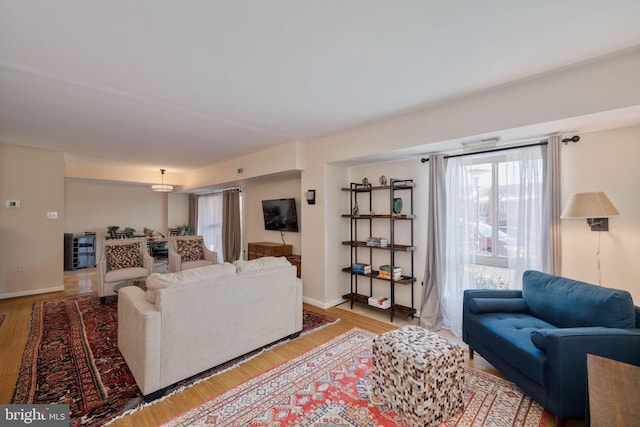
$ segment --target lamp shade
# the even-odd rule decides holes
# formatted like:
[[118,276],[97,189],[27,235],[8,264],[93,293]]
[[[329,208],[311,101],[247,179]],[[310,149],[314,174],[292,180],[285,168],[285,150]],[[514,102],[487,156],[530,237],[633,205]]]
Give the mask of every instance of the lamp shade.
[[172,185],[164,184],[152,184],[151,189],[153,190],[151,191],[162,192],[171,192],[173,191],[173,187]]
[[164,184],[164,177],[165,169],[160,169],[161,172],[162,182],[161,184],[152,184],[151,187],[152,191],[159,192],[172,192],[173,190],[173,186],[168,184]]
[[619,215],[618,211],[605,194],[604,192],[587,192],[583,193],[572,193],[569,198],[560,218],[607,218],[611,216]]

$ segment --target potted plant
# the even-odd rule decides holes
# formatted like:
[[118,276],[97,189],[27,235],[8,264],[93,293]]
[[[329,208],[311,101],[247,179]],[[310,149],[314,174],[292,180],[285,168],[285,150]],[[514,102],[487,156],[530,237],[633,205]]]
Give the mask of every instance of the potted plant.
[[177,227],[180,231],[179,235],[192,235],[192,226],[185,224]]
[[116,234],[120,227],[116,225],[109,225],[111,226],[107,226],[108,233],[111,238],[116,238],[117,236],[117,234]]
[[123,230],[123,234],[131,236],[135,233],[136,230],[134,228],[130,227],[125,227]]

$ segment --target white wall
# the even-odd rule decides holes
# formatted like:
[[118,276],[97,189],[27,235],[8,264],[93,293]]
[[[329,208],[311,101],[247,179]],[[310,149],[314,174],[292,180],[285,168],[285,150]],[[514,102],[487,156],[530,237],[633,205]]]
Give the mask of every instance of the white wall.
[[[271,242],[282,243],[280,231],[265,230],[264,225],[262,206],[261,200],[287,198],[296,198],[296,209],[298,214],[299,230],[302,230],[302,213],[300,182],[300,178],[295,178],[280,181],[256,182],[245,183],[242,188],[243,210],[243,250],[246,258],[247,243],[252,242]],[[293,254],[301,254],[301,232],[284,232],[285,243],[293,245]],[[303,270],[305,261],[303,257]]]
[[[305,297],[322,298],[323,305],[328,305],[340,298],[341,290],[334,285],[344,264],[334,255],[343,235],[332,235],[330,231],[340,229],[344,198],[331,173],[341,178],[350,161],[366,156],[379,156],[411,147],[486,134],[498,134],[502,131],[516,128],[527,129],[565,119],[640,105],[640,87],[637,83],[637,76],[640,72],[640,51],[633,51],[628,54],[545,75],[537,78],[479,93],[473,96],[330,136],[306,142],[307,162],[302,175],[302,189],[315,188],[321,196],[323,209],[316,210],[313,223],[305,222],[303,229],[303,252],[305,259],[311,259],[320,266],[313,274],[303,274]],[[557,127],[550,132],[576,131]],[[638,197],[634,194],[626,197]],[[323,224],[322,228],[315,224]]]
[[106,226],[117,225],[121,228],[130,227],[136,229],[136,233],[142,234],[145,227],[167,234],[163,227],[164,196],[168,196],[168,226],[173,227],[188,223],[188,195],[175,193],[160,193],[151,191],[148,186],[140,186],[99,183],[84,181],[74,181],[65,183],[65,233],[83,233],[87,231],[96,232],[98,237],[104,237],[107,233]]
[[640,126],[582,135],[580,142],[563,147],[562,155],[563,181],[563,200],[566,201],[571,193],[578,192],[604,191],[621,214],[609,219],[609,232],[592,232],[584,220],[562,220],[562,272],[564,276],[597,284],[599,283],[597,247],[600,239],[600,254],[601,282],[602,286],[624,289],[632,293],[636,306],[640,304]]
[[[572,192],[604,191],[620,212],[620,216],[609,218],[610,232],[591,232],[585,220],[562,220],[562,275],[603,286],[627,290],[631,293],[636,304],[640,306],[640,269],[637,262],[640,246],[640,127],[629,127],[599,132],[582,134],[580,142],[562,146],[562,192],[564,203]],[[422,164],[418,158],[406,161],[376,164],[349,169],[351,182],[361,182],[364,176],[375,185],[383,173],[387,178],[412,179],[416,182],[414,197],[416,218],[414,222],[416,247],[414,275],[418,282],[415,288],[416,304],[418,310],[422,288],[420,284],[424,276],[425,261],[428,164]],[[398,286],[396,290],[399,303],[406,305],[410,298],[409,289]],[[374,210],[383,213],[388,201],[374,192]],[[374,280],[374,294],[388,295],[388,284]],[[339,292],[349,292],[349,274],[344,273]],[[385,262],[386,253],[377,250],[373,266]],[[389,232],[383,223],[374,233],[387,236]],[[600,275],[598,271],[598,239],[600,239]],[[340,265],[347,266],[348,255],[347,251]],[[348,234],[344,234],[344,240],[348,240]]]
[[[0,144],[0,298],[63,290],[63,239],[65,215],[64,205],[63,158],[62,153],[45,150],[32,149]],[[6,208],[5,200],[20,200],[21,208]],[[57,212],[58,219],[47,219],[47,212]]]

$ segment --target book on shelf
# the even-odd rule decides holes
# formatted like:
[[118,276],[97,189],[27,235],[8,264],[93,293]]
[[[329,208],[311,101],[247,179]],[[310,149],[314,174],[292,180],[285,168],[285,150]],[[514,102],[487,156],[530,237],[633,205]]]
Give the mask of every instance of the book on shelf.
[[388,240],[384,238],[378,237],[370,237],[366,239],[366,244],[367,246],[378,247],[384,247],[388,246]]
[[368,304],[372,306],[381,308],[385,309],[390,308],[391,304],[390,298],[377,296],[373,296],[368,298]]
[[398,280],[402,278],[402,275],[399,273],[394,273],[392,277],[392,275],[391,273],[380,270],[377,277],[380,278],[385,279],[389,279],[389,280],[393,277],[394,281],[395,280]]
[[391,272],[400,274],[401,272],[401,267],[388,265],[381,265],[380,268],[381,271],[383,271],[391,273]]
[[370,274],[372,273],[372,269],[371,265],[366,264],[362,263],[353,263],[351,267],[352,272],[356,273],[365,274]]
[[396,266],[386,265],[381,265],[380,268],[379,272],[378,277],[387,279],[391,279],[393,277],[394,280],[398,280],[402,277],[401,268]]

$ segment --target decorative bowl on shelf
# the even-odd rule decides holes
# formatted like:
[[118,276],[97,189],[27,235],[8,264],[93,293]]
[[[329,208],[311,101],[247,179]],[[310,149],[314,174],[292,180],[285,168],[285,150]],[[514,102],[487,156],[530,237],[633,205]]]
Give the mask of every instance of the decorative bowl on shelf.
[[394,198],[393,203],[393,213],[397,215],[401,213],[403,205],[402,200],[401,198]]

